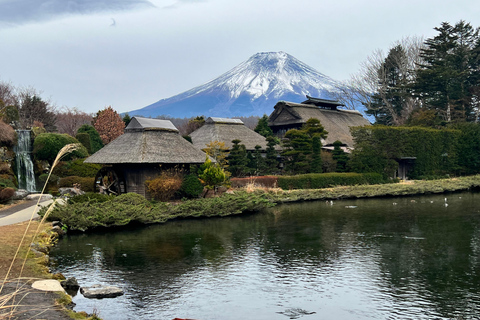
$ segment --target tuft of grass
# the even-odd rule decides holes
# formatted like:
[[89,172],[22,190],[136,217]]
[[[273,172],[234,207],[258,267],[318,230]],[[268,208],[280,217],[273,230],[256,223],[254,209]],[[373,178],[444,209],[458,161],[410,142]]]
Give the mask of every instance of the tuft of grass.
[[[8,267],[3,270],[8,270],[3,274],[3,280],[0,287],[0,315],[10,318],[14,317],[18,312],[18,308],[23,306],[22,301],[31,291],[25,288],[26,282],[22,277],[28,262],[35,261],[45,261],[45,256],[35,257],[31,250],[31,244],[36,242],[46,246],[51,245],[52,237],[47,232],[40,232],[44,226],[45,220],[53,209],[56,203],[55,200],[47,210],[43,218],[32,233],[35,223],[33,220],[35,212],[39,205],[41,197],[39,197],[31,216],[27,223],[20,225],[24,228],[22,235],[11,260]],[[62,158],[81,147],[81,144],[70,144],[65,146],[58,152],[42,190],[41,194],[43,194],[50,178],[53,170]],[[12,270],[16,270],[14,282],[16,282],[15,288],[12,292],[4,293],[4,287],[13,281],[8,279],[13,275]],[[38,307],[38,316],[45,312],[45,308]],[[29,306],[30,311],[37,311],[34,306]],[[42,272],[37,270],[36,272]]]

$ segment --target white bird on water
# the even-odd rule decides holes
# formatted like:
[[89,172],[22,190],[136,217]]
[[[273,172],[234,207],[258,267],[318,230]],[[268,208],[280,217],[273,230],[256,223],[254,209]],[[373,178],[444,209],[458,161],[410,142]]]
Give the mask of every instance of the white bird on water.
[[445,198],[445,201],[444,206],[447,207],[448,207],[447,198]]

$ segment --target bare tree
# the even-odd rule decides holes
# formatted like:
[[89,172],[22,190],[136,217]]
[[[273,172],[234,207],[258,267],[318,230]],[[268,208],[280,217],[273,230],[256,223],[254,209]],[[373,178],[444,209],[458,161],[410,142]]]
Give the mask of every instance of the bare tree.
[[[392,103],[390,95],[394,84],[392,84],[391,66],[395,66],[396,77],[403,83],[411,83],[415,78],[416,71],[420,63],[420,51],[423,46],[423,38],[419,37],[406,37],[401,40],[393,43],[387,55],[380,49],[375,50],[361,65],[359,72],[353,75],[350,80],[346,82],[344,87],[336,98],[342,102],[350,108],[354,108],[359,104],[367,107],[367,113],[373,114],[377,118],[377,112],[386,113],[386,124],[395,125],[401,125],[405,123],[413,110],[419,106],[419,101],[412,96],[406,93],[401,103],[401,107]],[[381,104],[382,110],[377,110],[379,104]],[[407,90],[404,86],[402,89]]]
[[75,137],[77,131],[82,125],[87,124],[91,124],[93,118],[92,114],[88,114],[75,108],[69,109],[71,108],[64,108],[63,112],[58,112],[56,115],[56,120],[55,124],[59,133],[65,133]]

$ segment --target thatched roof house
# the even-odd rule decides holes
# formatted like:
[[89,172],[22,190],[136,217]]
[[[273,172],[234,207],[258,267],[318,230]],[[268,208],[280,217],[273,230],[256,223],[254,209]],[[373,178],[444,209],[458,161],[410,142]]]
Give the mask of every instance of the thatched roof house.
[[182,137],[175,126],[168,120],[153,119],[137,117],[133,117],[125,129],[125,133],[117,138],[85,160],[86,163],[105,164],[109,169],[100,174],[104,179],[109,174],[115,176],[118,184],[118,189],[114,193],[135,192],[145,196],[145,181],[156,176],[160,172],[160,168],[171,168],[178,165],[187,167],[191,164],[203,164],[206,159],[206,154],[194,146]]
[[241,140],[240,144],[244,144],[247,150],[254,151],[256,145],[260,145],[264,151],[267,147],[267,141],[263,136],[245,126],[243,122],[239,119],[209,117],[206,121],[204,125],[190,134],[193,145],[200,149],[206,148],[206,145],[213,141],[224,142],[227,149],[231,149],[233,145],[231,141],[237,139]]
[[368,125],[371,123],[361,115],[358,111],[352,110],[342,110],[336,108],[343,105],[337,101],[307,97],[309,99],[301,103],[297,103],[281,101],[275,105],[273,113],[269,116],[269,120],[268,124],[276,136],[282,138],[288,130],[301,128],[310,118],[315,118],[319,120],[328,133],[327,139],[321,143],[325,146],[332,145],[336,140],[340,141],[349,147],[353,147],[353,139],[350,133],[350,127]]

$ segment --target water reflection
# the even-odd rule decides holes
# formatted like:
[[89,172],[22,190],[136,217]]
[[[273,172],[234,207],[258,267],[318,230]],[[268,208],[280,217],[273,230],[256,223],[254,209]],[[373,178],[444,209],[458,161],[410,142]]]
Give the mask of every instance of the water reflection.
[[286,319],[290,318],[321,319],[448,319],[457,317],[474,318],[480,305],[479,284],[479,210],[475,205],[480,197],[472,192],[445,196],[431,196],[390,199],[339,201],[333,203],[313,202],[278,206],[260,214],[230,218],[176,221],[166,224],[116,232],[70,236],[61,241],[52,253],[56,269],[68,276],[75,276],[82,285],[97,283],[118,285],[126,289],[126,295],[116,299],[88,300],[79,295],[74,298],[78,310],[90,311],[96,307],[104,319],[171,319],[178,317],[201,319]]

